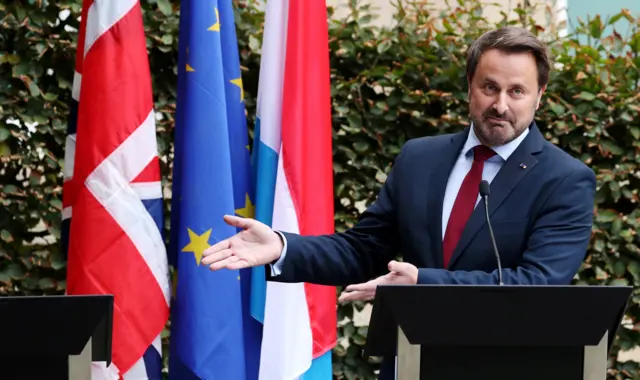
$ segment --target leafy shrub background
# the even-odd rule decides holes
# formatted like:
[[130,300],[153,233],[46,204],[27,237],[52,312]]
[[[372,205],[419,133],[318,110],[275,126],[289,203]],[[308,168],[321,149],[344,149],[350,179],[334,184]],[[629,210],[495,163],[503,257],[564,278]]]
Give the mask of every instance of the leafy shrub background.
[[[467,46],[482,33],[495,25],[482,16],[482,5],[476,0],[463,1],[463,6],[436,13],[426,6],[399,4],[395,15],[397,26],[381,29],[370,22],[376,13],[366,4],[352,0],[347,17],[330,23],[330,48],[332,77],[336,227],[339,231],[354,225],[361,210],[373,200],[403,142],[411,138],[458,131],[468,124],[464,55]],[[629,350],[640,345],[640,278],[638,190],[640,186],[640,21],[624,10],[607,20],[599,16],[575,26],[575,35],[559,38],[557,27],[535,24],[531,7],[519,8],[514,19],[505,18],[499,23],[525,26],[549,42],[556,66],[537,118],[546,137],[592,167],[598,176],[598,190],[594,213],[594,228],[588,256],[574,282],[582,284],[630,284],[636,289],[611,357],[610,379],[639,379],[638,363],[617,360],[618,349]],[[73,73],[80,0],[42,1],[0,3],[0,248],[0,291],[1,295],[60,294],[65,290],[65,258],[59,246],[64,142]],[[164,186],[170,189],[179,5],[177,0],[152,0],[143,2],[145,26],[152,72]],[[255,2],[236,0],[236,17],[250,129],[254,120],[264,13]],[[379,363],[361,358],[367,328],[354,325],[354,311],[363,310],[364,303],[339,306],[339,334],[343,343],[334,350],[334,378],[339,379],[372,379]],[[628,20],[629,28],[620,28],[619,20]]]

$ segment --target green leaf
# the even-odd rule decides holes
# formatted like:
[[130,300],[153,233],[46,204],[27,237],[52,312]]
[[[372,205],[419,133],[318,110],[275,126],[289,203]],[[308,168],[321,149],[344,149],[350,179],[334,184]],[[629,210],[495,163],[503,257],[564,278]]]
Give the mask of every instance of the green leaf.
[[639,128],[635,126],[629,126],[629,130],[632,135],[634,139],[640,139],[640,128]]
[[596,279],[601,281],[605,280],[609,278],[609,274],[606,271],[599,267],[596,267],[595,270],[595,277]]
[[38,287],[41,289],[46,290],[50,289],[55,288],[55,284],[53,280],[49,278],[45,277],[46,278],[41,278],[38,282]]
[[616,23],[618,20],[624,16],[624,13],[621,12],[609,18],[608,22],[607,23],[608,25],[612,25]]
[[173,10],[171,4],[169,0],[157,0],[158,8],[165,16],[168,16],[172,14]]
[[596,239],[593,244],[593,249],[597,252],[603,252],[605,247],[605,245],[604,241],[600,239]]
[[354,143],[354,146],[355,150],[359,153],[363,153],[369,150],[370,145],[369,144],[367,141],[358,141]]
[[34,121],[41,125],[48,125],[49,123],[49,118],[46,116],[39,114],[35,115],[34,116]]
[[4,156],[8,156],[11,155],[11,150],[9,146],[4,142],[0,142],[0,157]]
[[66,267],[66,262],[62,256],[58,254],[53,254],[51,260],[51,266],[54,270],[58,271]]
[[354,335],[352,341],[354,343],[359,346],[364,346],[366,342],[366,341],[365,337],[358,335]]
[[597,216],[598,221],[603,222],[610,222],[614,220],[614,219],[618,217],[618,213],[616,211],[609,209],[605,210],[599,210]]
[[607,151],[615,155],[622,155],[624,152],[617,144],[610,140],[604,140],[602,141],[601,142],[601,146]]
[[49,201],[49,204],[57,210],[60,211],[62,210],[62,202],[60,199],[54,198]]
[[356,113],[351,113],[347,115],[347,119],[349,123],[350,126],[354,128],[359,132],[362,126],[362,119],[360,115]]
[[20,265],[16,263],[10,263],[5,269],[0,271],[1,272],[6,276],[13,280],[18,280],[22,279],[25,275],[24,271]]
[[[622,220],[621,218],[617,218],[613,220],[611,227],[611,233],[615,235],[619,235],[621,233],[622,227]],[[617,202],[619,198],[619,195],[613,197],[615,198]],[[619,190],[614,191],[616,194],[620,194]]]
[[346,325],[345,324],[343,332],[345,337],[351,337],[353,336],[355,332],[355,328],[353,324],[354,323],[350,323]]
[[600,16],[596,14],[596,17],[591,21],[589,25],[590,29],[591,37],[598,39],[600,38],[602,33],[603,27]]
[[628,286],[629,284],[628,280],[624,278],[617,278],[619,279],[614,279],[608,283],[611,285],[614,286]]
[[29,81],[28,87],[32,97],[38,97],[40,94],[40,90],[34,81]]
[[377,47],[377,51],[380,55],[381,54],[385,52],[391,47],[392,43],[390,40],[383,40]]
[[566,110],[565,107],[558,103],[550,103],[550,107],[553,112],[557,115],[561,115],[565,113]]
[[57,239],[59,239],[61,235],[60,230],[55,226],[49,226],[47,230],[48,230],[51,235]]
[[0,231],[0,239],[1,239],[7,243],[10,243],[14,241],[12,234],[8,231],[4,229]]
[[260,51],[261,47],[261,43],[259,39],[252,35],[250,36],[249,37],[249,45],[250,49],[254,52],[256,52]]
[[166,45],[171,45],[173,42],[173,36],[169,34],[166,34],[162,36],[162,42]]
[[613,265],[613,273],[617,276],[622,276],[624,275],[626,271],[626,267],[624,262],[620,261],[616,261]]
[[48,101],[54,101],[58,99],[58,94],[53,93],[49,92],[43,94],[43,98]]
[[589,92],[583,91],[581,91],[578,96],[581,100],[582,99],[589,101],[596,99],[596,96],[593,94]]
[[0,126],[0,142],[4,141],[10,136],[10,132],[6,127],[2,126]]
[[345,347],[344,349],[344,346],[340,344],[337,344],[333,350],[332,353],[338,356],[338,357],[342,357],[346,355],[347,351]]
[[2,191],[2,192],[7,193],[14,193],[17,191],[17,187],[15,185],[10,184],[3,186]]
[[14,65],[12,70],[12,74],[14,78],[17,78],[23,75],[27,75],[29,72],[29,67],[30,67],[29,63],[20,63],[16,65]]
[[636,283],[635,285],[636,285],[640,284],[640,262],[634,260],[634,261],[629,262],[627,266],[627,270],[633,277]]

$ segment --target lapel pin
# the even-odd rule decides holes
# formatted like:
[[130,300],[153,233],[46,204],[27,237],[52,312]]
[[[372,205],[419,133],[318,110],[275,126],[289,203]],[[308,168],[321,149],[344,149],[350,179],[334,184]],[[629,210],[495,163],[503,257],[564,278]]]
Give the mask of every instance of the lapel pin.
[[523,163],[521,163],[520,166],[520,168],[525,169],[526,169],[527,166]]

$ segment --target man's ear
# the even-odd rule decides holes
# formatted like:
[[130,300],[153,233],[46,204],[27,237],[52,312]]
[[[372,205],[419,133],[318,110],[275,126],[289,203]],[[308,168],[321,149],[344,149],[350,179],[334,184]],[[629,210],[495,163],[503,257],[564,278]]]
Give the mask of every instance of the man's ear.
[[536,110],[540,109],[539,108],[540,103],[542,95],[543,95],[547,87],[547,85],[544,85],[539,91],[537,98],[536,106]]

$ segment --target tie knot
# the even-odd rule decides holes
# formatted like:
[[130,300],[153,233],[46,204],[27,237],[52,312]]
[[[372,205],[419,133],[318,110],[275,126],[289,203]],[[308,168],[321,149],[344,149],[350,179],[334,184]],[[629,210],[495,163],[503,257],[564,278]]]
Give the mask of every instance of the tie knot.
[[491,149],[483,145],[479,145],[473,148],[474,152],[474,161],[480,162],[484,162],[485,161],[497,153]]

